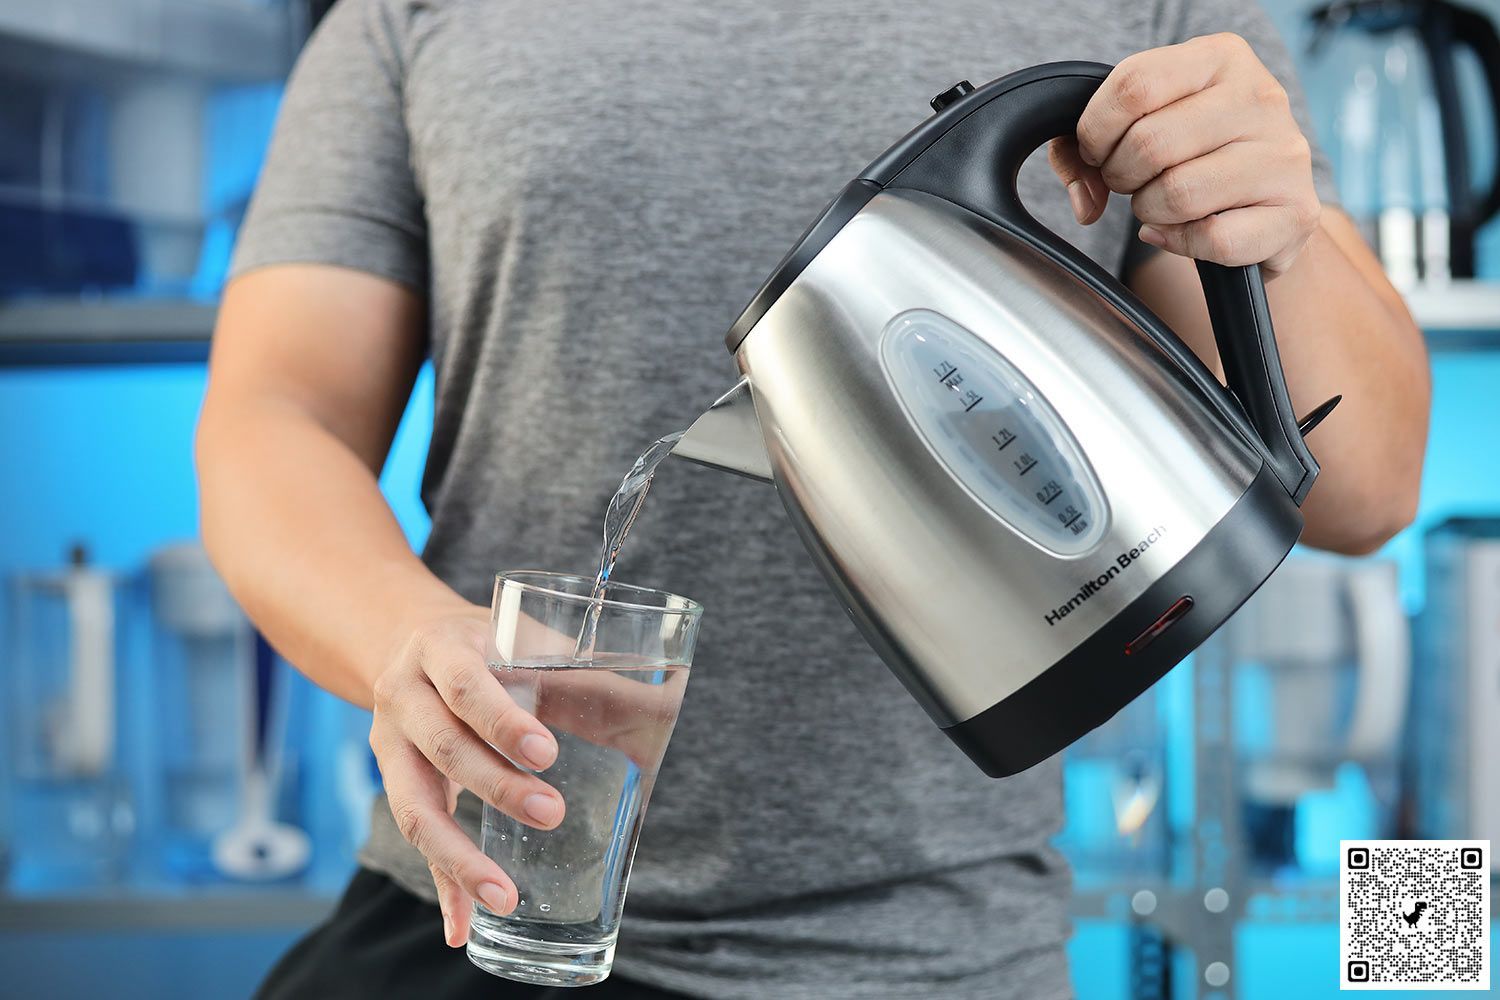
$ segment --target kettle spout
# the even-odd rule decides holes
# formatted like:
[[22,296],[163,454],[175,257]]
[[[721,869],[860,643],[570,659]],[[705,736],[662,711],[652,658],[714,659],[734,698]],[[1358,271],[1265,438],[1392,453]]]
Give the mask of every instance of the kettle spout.
[[699,464],[770,483],[774,480],[755,409],[748,377],[742,379],[728,392],[715,401],[708,410],[698,417],[673,448],[671,454]]

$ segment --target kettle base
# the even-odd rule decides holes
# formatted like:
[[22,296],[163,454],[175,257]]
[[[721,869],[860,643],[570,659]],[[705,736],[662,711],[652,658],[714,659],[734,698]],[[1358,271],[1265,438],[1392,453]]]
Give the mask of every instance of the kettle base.
[[[1295,545],[1303,529],[1302,515],[1273,473],[1264,466],[1232,508],[1185,557],[1126,608],[1067,655],[1011,695],[969,719],[943,730],[990,777],[1004,777],[1019,773],[1056,754],[1116,714],[1206,640],[1262,585]],[[1185,598],[1191,598],[1191,609],[1144,646],[1131,645]]]

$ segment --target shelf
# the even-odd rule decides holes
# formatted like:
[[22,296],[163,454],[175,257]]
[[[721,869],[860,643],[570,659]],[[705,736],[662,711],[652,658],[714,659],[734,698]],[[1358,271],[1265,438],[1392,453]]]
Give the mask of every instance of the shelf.
[[337,902],[335,897],[297,888],[248,891],[206,891],[189,895],[144,895],[120,894],[37,898],[0,896],[0,932],[102,930],[129,928],[133,930],[215,930],[260,927],[307,927],[325,918]]
[[1500,348],[1500,283],[1462,280],[1441,288],[1419,286],[1405,294],[1407,304],[1419,326],[1426,332],[1429,345],[1434,351]]
[[73,78],[97,74],[103,76],[130,68],[190,74],[204,80],[249,82],[284,79],[295,55],[295,18],[291,8],[225,0],[6,0],[0,4],[0,65],[29,74],[62,75]]
[[[216,312],[213,304],[191,301],[109,298],[82,302],[74,299],[0,302],[0,367],[114,363],[199,362],[206,360]],[[1500,283],[1460,281],[1440,290],[1419,287],[1406,295],[1407,300],[1433,351],[1500,349]]]
[[[1138,920],[1160,927],[1169,934],[1185,934],[1192,922],[1210,918],[1195,891],[1161,878],[1147,878],[1075,886],[1069,910],[1074,918],[1121,921]],[[1237,922],[1297,924],[1326,924],[1338,921],[1338,878],[1292,874],[1275,877],[1250,878],[1244,884],[1247,894],[1245,900],[1231,901],[1230,913]],[[1141,890],[1149,891],[1155,898],[1155,910],[1143,917],[1130,914],[1129,901]],[[1500,917],[1500,877],[1492,876],[1491,915]]]
[[72,300],[0,303],[0,366],[48,366],[81,364],[201,362],[206,359],[216,313],[215,305],[195,301],[103,299],[91,302]]

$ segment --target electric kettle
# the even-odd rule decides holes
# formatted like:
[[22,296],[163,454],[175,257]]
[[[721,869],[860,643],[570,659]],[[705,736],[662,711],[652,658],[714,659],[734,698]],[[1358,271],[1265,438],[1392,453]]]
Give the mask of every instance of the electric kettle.
[[841,191],[766,281],[727,336],[743,379],[694,423],[673,450],[679,457],[773,483],[798,533],[866,639],[952,740],[992,777],[1014,774],[1042,761],[1108,719],[1212,634],[1269,576],[1300,536],[1302,503],[1319,470],[1302,437],[1334,406],[1332,399],[1299,424],[1290,406],[1259,270],[1199,263],[1199,271],[1231,392],[1122,284],[1037,222],[1021,205],[1014,181],[1025,158],[1049,138],[1070,133],[1110,67],[1066,61],[1035,67],[976,88],[965,81],[931,101],[936,113],[884,153]]

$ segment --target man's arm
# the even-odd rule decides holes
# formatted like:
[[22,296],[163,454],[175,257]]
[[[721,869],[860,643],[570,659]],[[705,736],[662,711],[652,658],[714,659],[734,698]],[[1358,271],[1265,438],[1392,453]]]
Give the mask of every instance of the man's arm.
[[283,655],[322,687],[362,707],[371,708],[373,682],[392,656],[393,615],[414,617],[467,604],[432,575],[414,554],[378,489],[377,478],[421,361],[423,320],[421,298],[401,285],[347,269],[310,265],[261,268],[231,282],[224,296],[213,346],[209,386],[197,434],[203,539],[217,567],[246,611]]
[[1080,119],[1076,140],[1057,140],[1050,149],[1052,166],[1065,183],[1080,223],[1100,218],[1110,191],[1130,195],[1142,240],[1164,250],[1129,276],[1132,287],[1211,367],[1219,367],[1212,332],[1192,257],[1230,265],[1261,264],[1293,403],[1300,414],[1340,393],[1343,403],[1308,439],[1323,470],[1304,507],[1307,543],[1350,554],[1370,552],[1411,521],[1415,513],[1427,428],[1430,388],[1423,337],[1348,218],[1322,209],[1314,188],[1309,145],[1292,114],[1287,93],[1241,37],[1223,33],[1136,54],[1121,62],[1103,83]]
[[556,760],[557,743],[546,727],[516,705],[486,666],[487,613],[445,586],[413,553],[378,489],[377,478],[423,355],[422,298],[398,283],[350,269],[291,263],[254,270],[230,283],[222,301],[197,444],[202,533],[211,557],[237,599],[282,654],[319,685],[374,712],[370,738],[397,826],[430,863],[444,919],[445,941],[456,948],[465,942],[473,899],[502,915],[516,906],[515,883],[467,837],[451,815],[460,786],[521,821],[546,830],[560,824],[566,807],[556,789],[512,764],[512,759],[543,770]]

